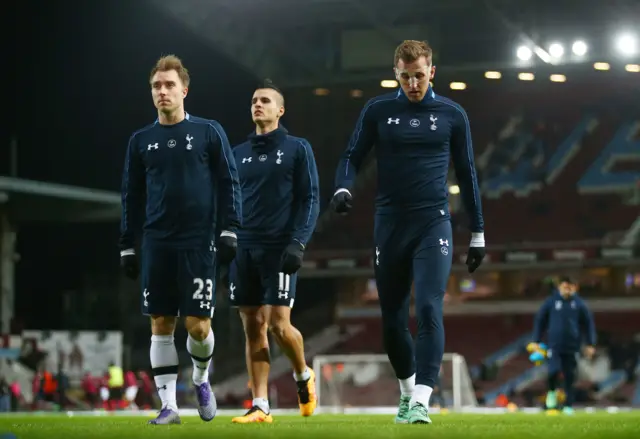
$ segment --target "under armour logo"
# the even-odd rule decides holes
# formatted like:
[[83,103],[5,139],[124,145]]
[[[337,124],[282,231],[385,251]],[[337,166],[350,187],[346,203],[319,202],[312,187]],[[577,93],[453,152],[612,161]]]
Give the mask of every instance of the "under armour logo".
[[252,161],[252,157],[247,157],[249,158],[244,158],[242,159],[242,163],[250,163]]
[[186,148],[187,150],[191,150],[193,147],[191,143],[194,137],[187,134],[186,139],[188,143],[187,142]]
[[436,121],[439,119],[432,114],[430,116],[430,120],[432,124],[430,127],[431,130],[433,131],[437,130]]
[[282,162],[281,158],[283,154],[284,153],[280,150],[278,150],[277,153],[278,159],[277,157],[276,164],[281,164]]
[[400,120],[399,118],[394,118],[396,119],[390,118],[388,118],[388,122],[386,123],[390,124],[394,123],[395,124],[399,124]]
[[211,305],[211,303],[209,302],[201,301],[200,303],[200,307],[201,309],[205,308],[210,309]]
[[149,303],[148,304],[147,298],[149,295],[150,294],[146,288],[143,292],[143,296],[144,300],[143,305],[146,307],[148,307]]
[[439,239],[439,242],[441,246],[449,246],[448,240],[444,239]]
[[231,300],[235,300],[235,296],[234,294],[236,287],[232,282],[229,287],[230,294],[230,298]]
[[290,275],[280,272],[278,275],[278,299],[288,299],[288,294],[290,290]]
[[154,143],[156,144],[149,144],[148,146],[148,150],[154,149],[158,149],[158,143]]
[[157,391],[164,390],[166,391],[167,390],[167,386],[165,383],[165,385],[158,387],[157,386]]
[[375,265],[379,265],[379,261],[380,251],[378,247],[376,247],[375,250],[376,259],[375,260]]

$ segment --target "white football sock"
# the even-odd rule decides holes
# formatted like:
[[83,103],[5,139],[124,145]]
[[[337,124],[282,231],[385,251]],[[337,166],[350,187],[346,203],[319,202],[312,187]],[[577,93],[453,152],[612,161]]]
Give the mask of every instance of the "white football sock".
[[410,402],[410,407],[418,403],[419,403],[426,408],[429,408],[431,393],[432,395],[433,388],[425,385],[416,385],[413,395]]
[[310,373],[308,367],[305,367],[305,370],[300,374],[299,374],[294,371],[294,375],[293,373],[294,378],[297,382],[304,381],[306,381],[310,379]]
[[262,398],[254,398],[252,401],[252,406],[256,406],[262,410],[265,414],[269,414],[270,410],[269,400]]
[[192,378],[195,385],[201,385],[209,380],[209,367],[214,350],[215,340],[213,332],[211,328],[207,337],[201,341],[196,340],[189,335],[187,339],[187,350],[191,356],[193,364],[193,373]]
[[402,396],[412,396],[414,392],[415,384],[415,374],[414,374],[408,378],[404,379],[399,379],[400,390]]
[[178,355],[175,347],[173,335],[152,335],[151,339],[150,356],[151,365],[157,390],[162,403],[162,407],[178,411],[176,397],[176,384],[178,372]]

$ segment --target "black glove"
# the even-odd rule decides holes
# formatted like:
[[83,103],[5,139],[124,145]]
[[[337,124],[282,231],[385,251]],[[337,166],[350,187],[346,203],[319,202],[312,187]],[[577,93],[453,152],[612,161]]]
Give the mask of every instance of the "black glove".
[[486,254],[485,247],[485,241],[483,232],[472,232],[471,236],[471,240],[466,260],[466,264],[468,268],[468,272],[471,273],[475,272],[482,262]]
[[126,250],[121,252],[120,263],[122,270],[126,277],[133,280],[137,280],[140,271],[139,266],[138,260],[134,250]]
[[283,253],[281,260],[282,272],[289,275],[296,273],[302,266],[303,256],[305,248],[300,242],[294,241],[288,246]]
[[332,208],[336,213],[343,214],[347,214],[351,210],[352,206],[352,196],[349,191],[344,190],[340,190],[335,193],[331,201]]
[[484,258],[486,254],[485,247],[470,247],[467,256],[466,260],[466,264],[468,267],[468,273],[473,273],[481,265]]
[[223,265],[227,265],[231,263],[236,256],[237,244],[237,238],[235,233],[227,231],[223,231],[220,236],[217,246],[217,254],[218,264]]

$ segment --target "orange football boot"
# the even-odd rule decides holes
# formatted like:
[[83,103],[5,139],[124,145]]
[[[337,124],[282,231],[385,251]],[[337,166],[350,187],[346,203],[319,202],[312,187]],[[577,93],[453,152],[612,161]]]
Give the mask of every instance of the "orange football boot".
[[308,368],[311,377],[306,381],[297,382],[297,387],[298,401],[301,415],[306,417],[312,415],[316,409],[317,403],[315,375],[314,371],[310,368]]
[[245,415],[238,417],[232,418],[232,423],[246,424],[251,423],[272,423],[273,419],[271,415],[264,412],[258,406],[253,406]]

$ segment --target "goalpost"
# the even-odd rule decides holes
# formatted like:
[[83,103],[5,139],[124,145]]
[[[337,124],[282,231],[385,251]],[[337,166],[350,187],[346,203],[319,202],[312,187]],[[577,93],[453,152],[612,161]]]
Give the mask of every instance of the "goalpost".
[[[399,384],[386,354],[350,354],[348,355],[317,355],[313,361],[313,367],[316,374],[316,384],[318,403],[323,412],[342,412],[391,414],[396,412],[399,399]],[[431,404],[456,411],[477,407],[477,402],[466,362],[463,356],[455,353],[445,353],[439,377],[439,385],[431,397]]]

